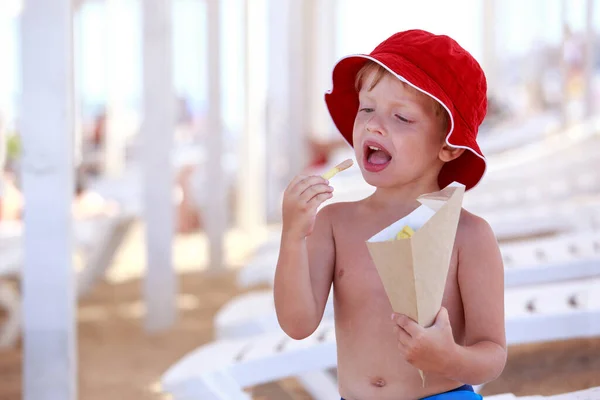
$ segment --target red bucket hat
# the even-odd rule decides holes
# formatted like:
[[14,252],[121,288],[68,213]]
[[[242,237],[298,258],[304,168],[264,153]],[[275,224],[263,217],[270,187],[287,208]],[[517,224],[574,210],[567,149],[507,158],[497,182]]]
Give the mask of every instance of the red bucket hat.
[[478,129],[486,114],[487,108],[487,87],[485,75],[477,61],[453,39],[444,35],[437,35],[421,30],[409,30],[395,34],[380,44],[368,55],[364,54],[352,55],[341,59],[333,69],[333,89],[324,96],[330,114],[337,128],[349,144],[352,145],[352,132],[359,105],[358,94],[355,89],[355,77],[363,65],[370,60],[382,66],[397,78],[438,101],[446,110],[450,117],[450,129],[445,142],[452,147],[467,149],[460,157],[445,164],[439,174],[438,181],[442,188],[455,181],[464,184],[467,190],[473,188],[483,176],[486,168],[486,161],[476,141]]

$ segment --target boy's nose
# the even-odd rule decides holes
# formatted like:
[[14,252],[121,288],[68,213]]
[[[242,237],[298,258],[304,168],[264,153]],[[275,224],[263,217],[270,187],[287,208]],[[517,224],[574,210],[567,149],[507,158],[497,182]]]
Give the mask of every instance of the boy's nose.
[[382,125],[378,119],[374,115],[372,118],[368,120],[366,126],[366,130],[371,133],[378,134],[384,136],[386,136],[384,127]]

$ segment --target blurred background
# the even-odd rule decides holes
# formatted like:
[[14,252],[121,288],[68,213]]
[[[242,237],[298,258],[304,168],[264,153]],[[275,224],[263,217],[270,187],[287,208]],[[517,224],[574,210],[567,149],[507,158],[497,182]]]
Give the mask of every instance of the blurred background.
[[[45,294],[59,308],[75,301],[76,330],[61,318],[60,328],[75,335],[78,391],[81,399],[112,398],[162,399],[159,378],[173,364],[196,347],[228,335],[247,336],[273,328],[271,294],[281,224],[280,195],[296,173],[320,173],[353,154],[332,124],[322,97],[330,88],[332,67],[339,58],[352,53],[367,53],[395,31],[418,28],[452,36],[479,61],[487,75],[489,110],[478,137],[489,166],[481,184],[465,195],[464,207],[487,218],[498,236],[507,269],[507,321],[514,321],[508,365],[502,376],[482,389],[483,394],[551,395],[600,386],[600,181],[599,56],[600,4],[595,0],[401,0],[155,0],[83,0],[50,2],[71,18],[68,24],[55,12],[40,19],[34,9],[40,1],[2,0],[0,7],[0,324],[0,399],[20,398],[27,369],[23,336],[45,305],[44,293],[23,292],[22,282],[48,281],[56,291]],[[249,388],[255,399],[313,399],[300,382],[292,377]],[[355,168],[334,178],[335,202],[361,199],[372,191]],[[60,228],[32,216],[51,211],[72,187],[72,223]],[[62,249],[28,257],[50,247],[40,233],[53,231],[73,247],[67,262],[59,262]],[[54,107],[37,114],[38,98],[47,105],[67,104],[66,125],[47,123],[46,116],[61,114]],[[72,66],[57,75],[35,74],[58,65]],[[76,299],[52,297],[59,290],[75,292]],[[40,91],[29,79],[51,79]],[[260,319],[271,318],[269,327],[251,328]],[[573,314],[584,318],[579,326],[570,322]],[[49,36],[48,46],[32,39]],[[66,90],[58,76],[67,76]],[[31,204],[31,218],[24,217]]]

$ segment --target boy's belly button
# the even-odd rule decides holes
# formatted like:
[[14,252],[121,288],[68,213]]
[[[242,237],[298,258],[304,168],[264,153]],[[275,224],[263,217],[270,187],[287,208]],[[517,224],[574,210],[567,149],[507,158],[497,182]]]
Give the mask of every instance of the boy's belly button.
[[371,383],[372,386],[378,387],[380,388],[385,386],[386,384],[385,380],[381,378],[377,377],[373,378],[372,378],[370,383]]

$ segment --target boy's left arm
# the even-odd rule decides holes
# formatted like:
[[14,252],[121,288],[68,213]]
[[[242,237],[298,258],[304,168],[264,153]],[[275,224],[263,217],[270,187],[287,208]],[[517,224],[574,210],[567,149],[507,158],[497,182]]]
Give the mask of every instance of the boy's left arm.
[[506,345],[504,305],[504,270],[502,258],[496,237],[488,223],[479,217],[471,216],[472,220],[467,224],[458,253],[458,282],[463,305],[465,321],[465,346],[456,345],[450,368],[447,372],[451,378],[465,383],[480,384],[496,379],[501,373],[506,363]]
[[506,364],[506,345],[504,315],[504,275],[503,264],[496,238],[490,226],[485,220],[471,215],[461,238],[457,237],[458,259],[458,282],[464,310],[465,324],[465,345],[455,344],[447,312],[443,307],[438,315],[433,327],[423,328],[404,315],[394,315],[395,329],[399,338],[399,348],[407,360],[417,368],[433,372],[463,383],[475,385],[491,381],[499,376]]

